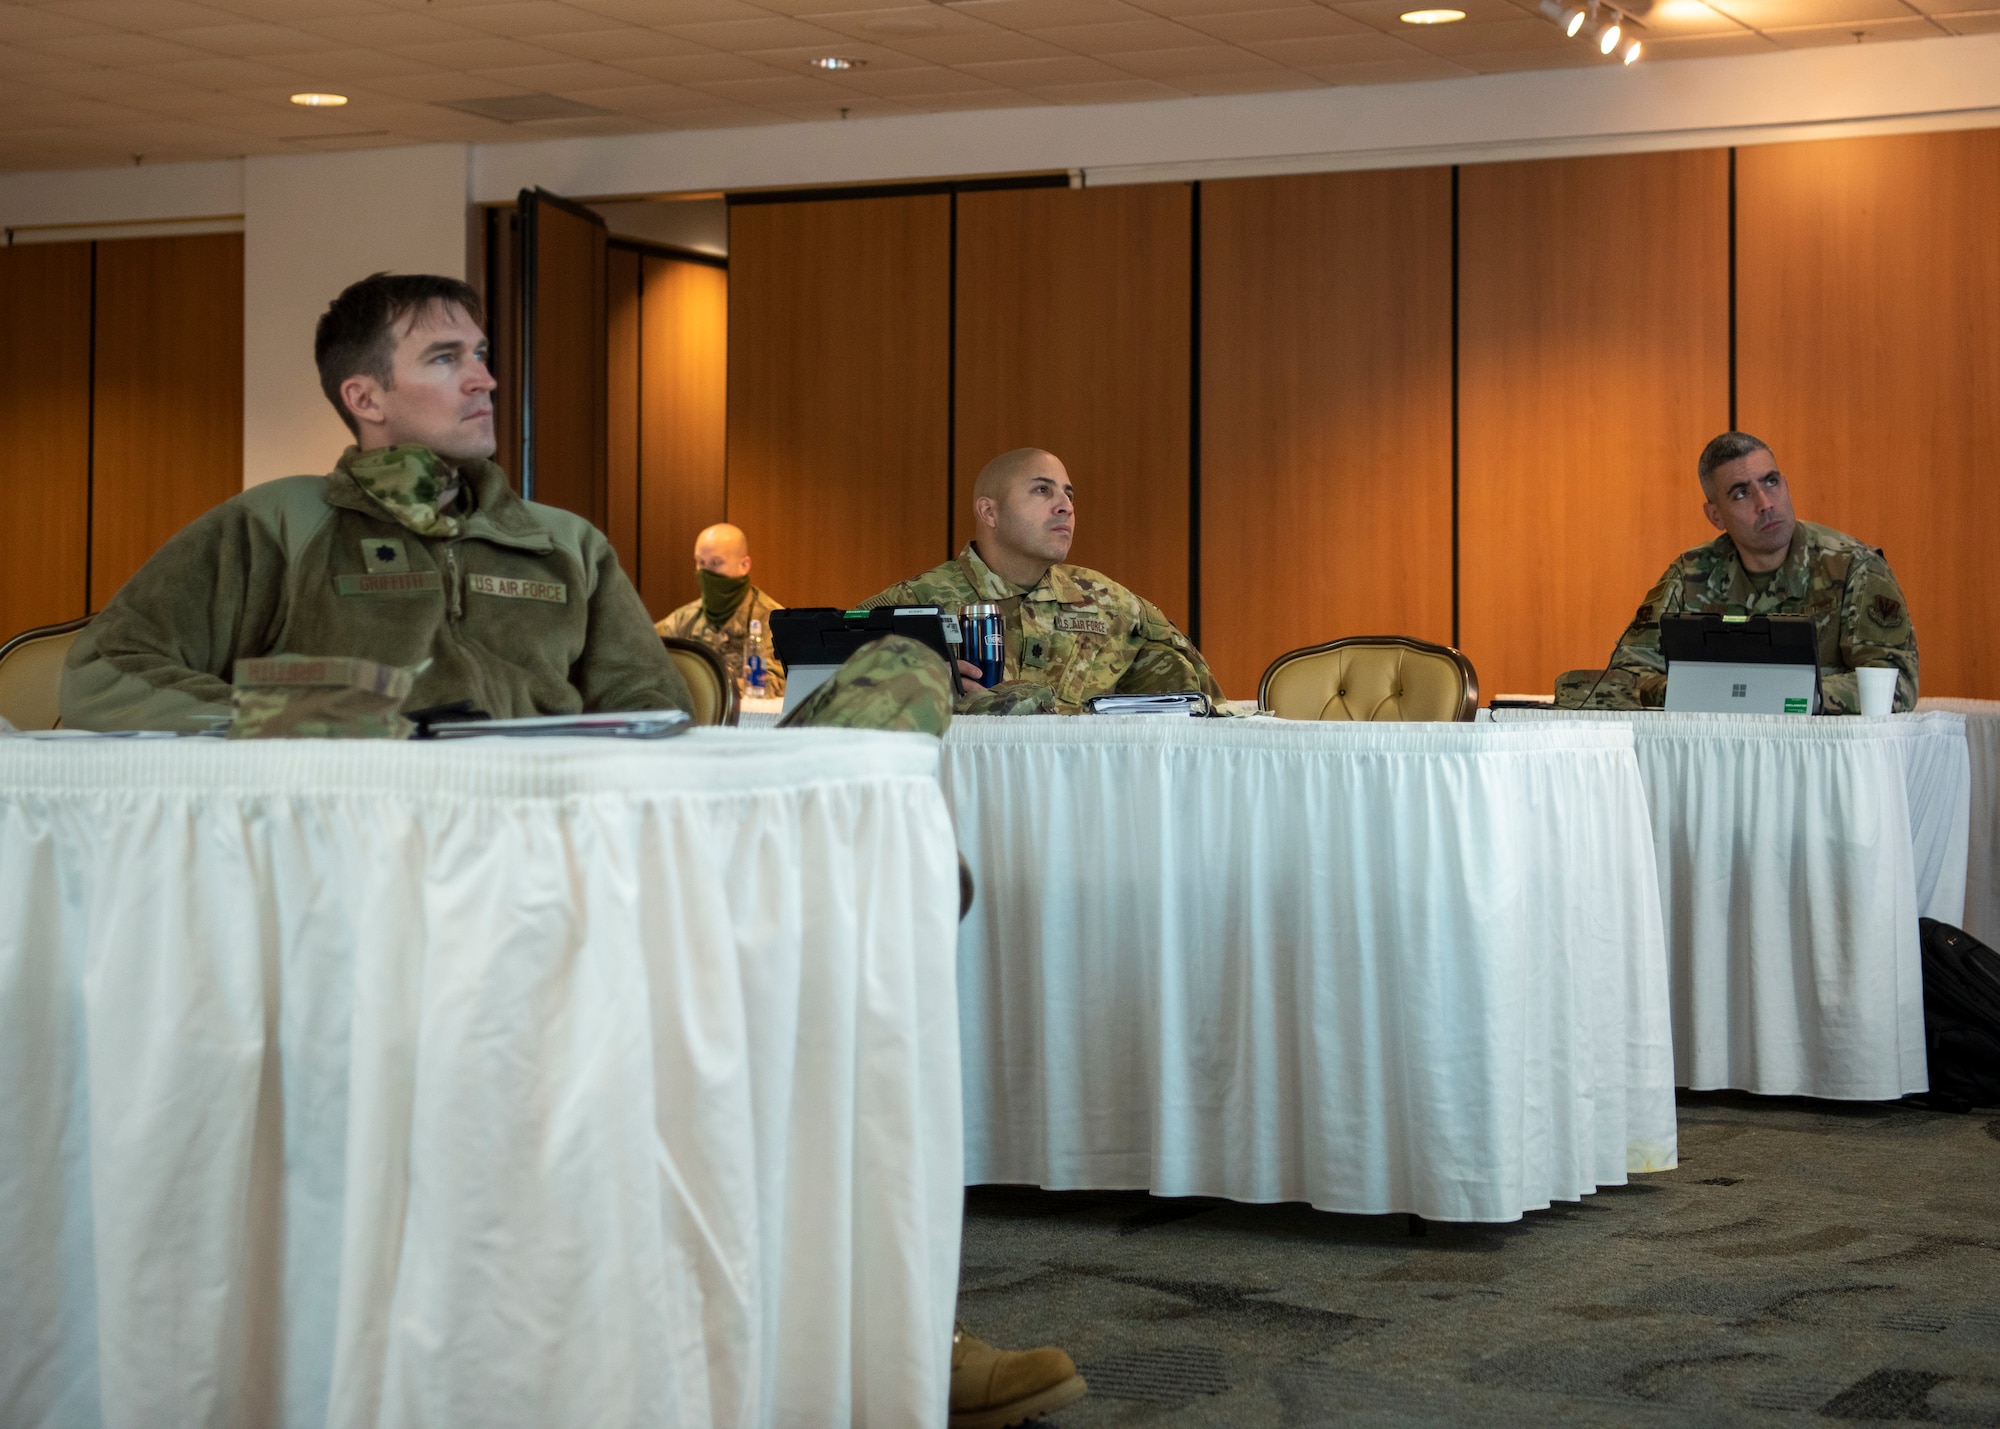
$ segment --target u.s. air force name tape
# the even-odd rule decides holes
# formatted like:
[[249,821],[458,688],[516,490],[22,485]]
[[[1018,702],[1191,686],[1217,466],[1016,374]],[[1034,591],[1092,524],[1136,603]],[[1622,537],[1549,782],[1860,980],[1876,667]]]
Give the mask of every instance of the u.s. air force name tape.
[[567,588],[565,583],[500,577],[489,574],[472,573],[467,576],[467,588],[471,593],[505,598],[528,599],[560,604],[567,604]]
[[374,574],[343,574],[336,577],[337,590],[342,596],[390,594],[431,591],[443,591],[442,576],[436,571],[416,572],[405,571]]

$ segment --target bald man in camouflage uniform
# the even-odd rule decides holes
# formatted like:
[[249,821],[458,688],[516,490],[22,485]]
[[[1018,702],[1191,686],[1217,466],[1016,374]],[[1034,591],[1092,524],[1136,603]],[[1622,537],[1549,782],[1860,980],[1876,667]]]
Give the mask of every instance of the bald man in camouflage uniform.
[[1641,603],[1602,676],[1574,671],[1558,680],[1557,701],[1562,707],[1612,709],[1658,708],[1665,701],[1666,663],[1659,646],[1661,616],[1684,614],[1809,616],[1815,624],[1823,706],[1828,713],[1860,713],[1856,668],[1878,666],[1899,669],[1894,709],[1913,710],[1918,694],[1918,649],[1904,596],[1882,552],[1836,530],[1796,519],[1788,486],[1765,442],[1733,431],[1711,440],[1697,464],[1708,519],[1724,534],[1677,557]]
[[[1003,624],[1004,669],[1001,684],[960,697],[959,714],[1080,713],[1092,697],[1114,693],[1168,693],[1199,690],[1221,707],[1223,694],[1201,654],[1156,605],[1096,571],[1061,563],[1074,537],[1074,488],[1061,461],[1046,451],[1025,447],[996,457],[980,472],[973,495],[978,534],[956,558],[863,602],[864,606],[936,605],[954,613],[969,603],[997,603]],[[978,668],[961,662],[961,670],[976,680]]]

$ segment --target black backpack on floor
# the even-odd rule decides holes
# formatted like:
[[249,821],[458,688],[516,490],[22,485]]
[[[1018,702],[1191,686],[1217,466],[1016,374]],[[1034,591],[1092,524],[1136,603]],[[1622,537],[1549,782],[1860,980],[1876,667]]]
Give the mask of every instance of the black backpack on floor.
[[1919,922],[1930,1096],[1934,1103],[1960,1110],[2000,1106],[2000,954],[1958,928],[1924,917]]

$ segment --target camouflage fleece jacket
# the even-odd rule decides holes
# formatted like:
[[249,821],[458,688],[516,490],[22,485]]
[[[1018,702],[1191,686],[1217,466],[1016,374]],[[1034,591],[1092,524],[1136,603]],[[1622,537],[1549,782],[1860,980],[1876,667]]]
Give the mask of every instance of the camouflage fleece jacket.
[[1659,647],[1659,617],[1672,614],[1807,615],[1816,627],[1823,704],[1828,713],[1857,713],[1860,709],[1855,667],[1890,664],[1900,669],[1894,709],[1913,710],[1918,694],[1918,649],[1904,598],[1886,559],[1874,548],[1829,527],[1798,521],[1788,554],[1760,594],[1755,590],[1732,540],[1725,534],[1676,558],[1639,606],[1593,695],[1589,681],[1567,681],[1558,691],[1559,705],[1624,710],[1663,704],[1666,664]]
[[[395,491],[371,496],[350,471],[364,456],[351,447],[332,475],[288,477],[250,488],[196,519],[162,546],[79,636],[68,657],[61,689],[62,723],[73,728],[189,730],[230,711],[232,667],[238,659],[279,654],[352,656],[420,670],[405,706],[415,710],[465,699],[496,717],[691,706],[692,699],[604,536],[578,515],[519,499],[497,465],[474,461],[458,471],[474,502],[470,514],[439,519],[432,507],[397,515]],[[450,474],[422,448],[394,448],[415,455]]]
[[773,699],[784,696],[784,668],[772,652],[770,613],[785,608],[752,584],[728,620],[718,625],[709,620],[700,598],[676,609],[654,626],[661,636],[691,639],[707,645],[723,658],[730,680],[741,683],[751,620],[761,621],[766,662],[766,696]]
[[[1048,689],[1056,713],[1081,713],[1088,699],[1110,693],[1163,693],[1200,689],[1220,706],[1223,693],[1201,654],[1157,606],[1094,570],[1066,564],[1053,565],[1034,587],[1023,590],[992,572],[970,542],[956,558],[863,602],[863,607],[936,605],[953,614],[972,602],[998,603],[1003,621],[1005,661],[1001,691],[1022,683]],[[987,713],[1017,706],[975,692],[960,713]]]

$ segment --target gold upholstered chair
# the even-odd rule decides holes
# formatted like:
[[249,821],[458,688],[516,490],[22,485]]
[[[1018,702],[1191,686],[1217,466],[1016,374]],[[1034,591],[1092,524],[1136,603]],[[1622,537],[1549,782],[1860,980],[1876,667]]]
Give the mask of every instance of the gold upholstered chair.
[[1265,672],[1259,686],[1258,704],[1284,718],[1308,720],[1462,722],[1472,720],[1478,701],[1477,676],[1465,655],[1450,647],[1401,636],[1356,636],[1292,651],[1278,657]]
[[739,708],[736,688],[720,655],[706,644],[682,637],[662,636],[662,641],[694,697],[694,716],[696,724],[704,726],[735,726],[738,722]]
[[48,730],[58,726],[60,710],[59,696],[62,668],[71,644],[90,619],[86,618],[27,630],[0,644],[0,715],[20,730]]

